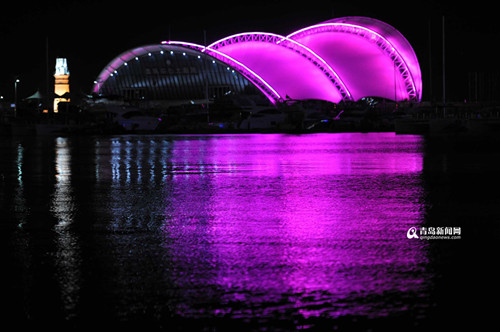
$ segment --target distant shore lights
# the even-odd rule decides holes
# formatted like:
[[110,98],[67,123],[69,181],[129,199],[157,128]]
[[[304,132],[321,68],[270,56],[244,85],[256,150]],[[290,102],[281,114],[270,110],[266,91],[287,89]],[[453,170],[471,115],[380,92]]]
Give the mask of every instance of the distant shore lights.
[[54,92],[57,97],[54,98],[54,103],[53,105],[54,113],[58,113],[58,106],[59,102],[70,102],[69,95],[69,72],[66,58],[56,58],[55,74],[54,75],[55,79],[55,83]]

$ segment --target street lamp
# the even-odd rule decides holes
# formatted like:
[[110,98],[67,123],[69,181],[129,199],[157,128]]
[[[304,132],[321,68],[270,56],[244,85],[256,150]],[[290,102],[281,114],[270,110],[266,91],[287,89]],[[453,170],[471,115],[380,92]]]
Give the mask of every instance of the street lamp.
[[97,85],[97,95],[101,95],[100,94],[101,81],[94,81],[94,84]]
[[15,93],[14,108],[15,116],[17,116],[17,88],[18,84],[20,81],[21,80],[17,79],[15,81]]

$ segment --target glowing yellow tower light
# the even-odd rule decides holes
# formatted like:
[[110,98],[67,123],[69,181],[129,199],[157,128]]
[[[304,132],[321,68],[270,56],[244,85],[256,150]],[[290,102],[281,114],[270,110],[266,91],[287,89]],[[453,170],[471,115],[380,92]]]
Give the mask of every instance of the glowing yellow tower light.
[[56,60],[55,75],[54,73],[55,81],[55,86],[54,90],[55,94],[60,97],[54,98],[54,106],[53,104],[54,113],[58,113],[58,103],[61,101],[68,102],[71,100],[68,98],[62,98],[63,95],[70,92],[69,87],[69,72],[67,64],[67,58],[57,58]]

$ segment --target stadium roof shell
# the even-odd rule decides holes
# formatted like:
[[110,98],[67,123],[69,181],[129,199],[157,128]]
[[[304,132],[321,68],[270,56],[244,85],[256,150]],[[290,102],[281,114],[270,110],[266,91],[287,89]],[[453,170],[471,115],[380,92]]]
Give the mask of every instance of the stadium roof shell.
[[202,55],[206,55],[226,65],[239,73],[261,90],[274,104],[287,99],[301,100],[308,99],[318,99],[337,103],[341,101],[356,101],[366,97],[378,97],[390,100],[420,102],[422,94],[422,81],[420,67],[414,51],[409,43],[402,34],[390,25],[375,19],[364,17],[345,17],[331,20],[303,28],[286,36],[263,32],[247,32],[226,37],[206,46],[180,41],[166,41],[159,45],[140,47],[123,53],[108,64],[100,74],[94,87],[94,92],[100,92],[101,88],[116,70],[135,57],[167,48],[185,49]]
[[155,44],[140,47],[124,52],[110,62],[101,73],[95,83],[93,92],[103,96],[119,96],[129,100],[138,100],[178,102],[206,100],[206,93],[210,91],[219,96],[229,92],[243,92],[247,87],[252,85],[246,78],[224,63],[194,50],[179,46]]

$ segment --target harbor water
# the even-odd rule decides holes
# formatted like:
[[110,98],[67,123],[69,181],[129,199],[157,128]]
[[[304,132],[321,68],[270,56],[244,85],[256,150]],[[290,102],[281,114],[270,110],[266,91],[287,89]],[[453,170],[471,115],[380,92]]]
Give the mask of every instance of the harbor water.
[[466,322],[485,323],[495,312],[496,269],[500,238],[499,147],[484,141],[466,141],[389,133],[342,133],[338,134],[133,135],[70,137],[3,137],[0,142],[0,236],[2,271],[2,323],[15,322],[18,326],[84,329],[106,327],[201,331],[269,330],[274,331],[316,330],[408,331],[458,327]]

